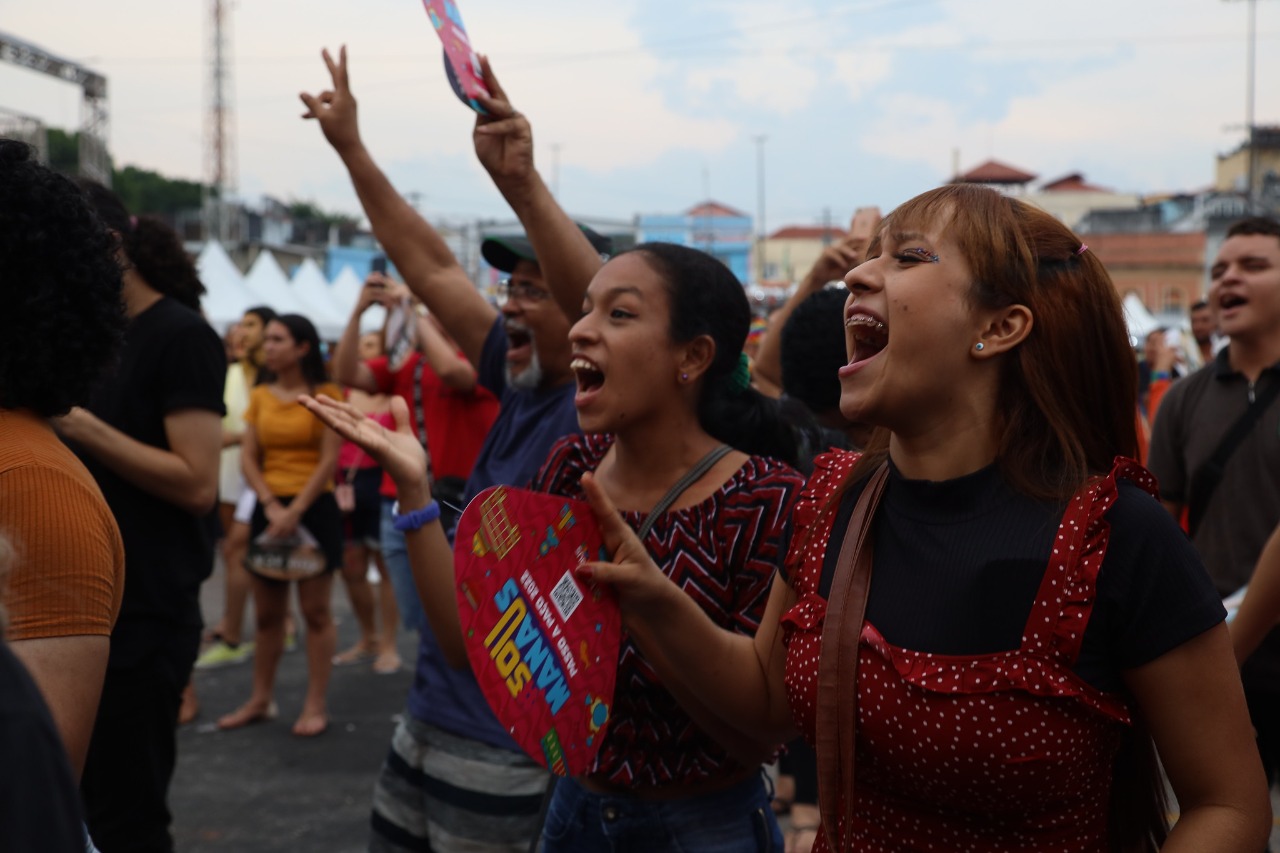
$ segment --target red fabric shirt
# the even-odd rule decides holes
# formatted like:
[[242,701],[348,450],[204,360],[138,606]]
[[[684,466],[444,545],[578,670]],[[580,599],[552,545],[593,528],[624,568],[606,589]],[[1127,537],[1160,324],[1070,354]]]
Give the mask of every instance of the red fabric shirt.
[[[1135,463],[1123,461],[1106,477],[1090,484],[1071,500],[1059,527],[1053,553],[1025,624],[1021,647],[1007,652],[969,656],[929,654],[890,645],[870,621],[863,624],[859,653],[855,790],[852,827],[842,819],[838,837],[851,837],[853,849],[867,853],[925,850],[982,851],[1031,850],[1059,853],[1102,853],[1107,850],[1107,809],[1114,759],[1131,712],[1119,696],[1092,688],[1072,671],[1095,600],[1097,575],[1109,542],[1109,526],[1102,516],[1117,498],[1117,477],[1126,477],[1152,492],[1155,480]],[[844,452],[821,456],[793,515],[796,530],[812,530],[813,537],[788,555],[787,568],[798,602],[782,619],[787,654],[785,684],[796,722],[811,744],[815,739],[818,664],[827,603],[819,592],[826,549],[841,545],[843,530],[832,537],[833,512],[829,501],[859,457]],[[829,851],[824,831],[820,830],[814,853]]]
[[[777,460],[753,456],[711,496],[697,505],[669,511],[657,520],[643,542],[662,571],[698,603],[717,625],[739,633],[753,634],[760,624],[776,567],[786,549],[786,519],[804,481],[799,473]],[[667,784],[726,778],[742,768],[722,747],[696,725],[667,689],[632,640],[623,634],[611,720],[592,775],[629,788],[650,788]],[[583,472],[594,471],[614,440],[610,435],[570,436],[559,441],[531,485],[532,489],[585,500],[579,483]],[[638,529],[647,513],[622,512],[627,523]]]
[[[478,384],[471,391],[460,391],[446,386],[428,364],[423,364],[421,383],[421,416],[424,421],[433,474],[436,478],[453,477],[467,479],[488,433],[499,412],[499,402],[493,394]],[[373,374],[379,392],[401,396],[408,405],[415,433],[424,425],[419,422],[419,407],[415,404],[414,381],[415,369],[422,356],[415,350],[398,371],[390,371],[385,356],[365,362]],[[380,494],[389,498],[395,497],[394,483],[385,474]]]

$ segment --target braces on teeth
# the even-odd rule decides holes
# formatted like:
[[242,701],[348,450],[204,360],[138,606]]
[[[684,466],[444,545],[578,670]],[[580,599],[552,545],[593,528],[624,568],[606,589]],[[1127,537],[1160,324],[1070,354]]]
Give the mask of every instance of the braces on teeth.
[[845,325],[848,327],[859,326],[864,326],[880,332],[884,331],[886,327],[884,323],[876,320],[873,318],[861,315],[855,315],[847,320]]

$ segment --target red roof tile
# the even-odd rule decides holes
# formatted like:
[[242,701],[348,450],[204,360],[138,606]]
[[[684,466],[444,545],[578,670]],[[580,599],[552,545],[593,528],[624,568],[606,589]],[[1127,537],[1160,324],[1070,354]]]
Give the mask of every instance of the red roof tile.
[[785,226],[770,234],[768,239],[819,239],[828,238],[835,240],[842,238],[845,234],[845,230],[834,226]]
[[685,215],[691,217],[747,217],[747,214],[723,204],[711,200],[707,200],[696,205],[686,211]]
[[1012,184],[1025,184],[1035,179],[1036,175],[999,162],[995,160],[988,160],[980,165],[954,178],[952,182],[961,183]]
[[1085,181],[1083,174],[1078,172],[1069,174],[1043,185],[1040,191],[1049,192],[1061,192],[1065,191],[1084,192],[1111,192],[1108,189],[1090,184]]

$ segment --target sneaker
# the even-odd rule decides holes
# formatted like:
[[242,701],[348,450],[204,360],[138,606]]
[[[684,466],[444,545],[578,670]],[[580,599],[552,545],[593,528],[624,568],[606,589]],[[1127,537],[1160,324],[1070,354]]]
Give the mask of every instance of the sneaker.
[[252,657],[255,645],[251,642],[245,642],[233,647],[220,639],[200,655],[195,664],[195,669],[210,669],[243,663]]

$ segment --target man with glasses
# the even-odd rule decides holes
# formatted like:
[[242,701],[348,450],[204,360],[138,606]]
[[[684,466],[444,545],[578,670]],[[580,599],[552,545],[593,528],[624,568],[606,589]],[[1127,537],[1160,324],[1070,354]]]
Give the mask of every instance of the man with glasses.
[[[539,190],[529,196],[532,204],[516,203],[495,175],[530,237],[493,237],[483,241],[482,254],[493,267],[510,275],[498,310],[481,296],[439,234],[397,193],[361,141],[343,48],[336,62],[324,51],[334,89],[301,99],[345,165],[375,234],[411,291],[425,304],[476,370],[479,384],[499,398],[502,406],[467,480],[464,502],[492,484],[526,485],[558,438],[579,431],[573,403],[576,386],[570,364],[569,327],[581,312],[581,293],[610,248],[610,241],[571,222],[533,173]],[[429,627],[421,631],[415,677],[406,714],[398,727],[375,790],[370,847],[371,851],[526,851],[535,832],[549,775],[522,752],[491,712],[470,670],[449,667]],[[514,151],[482,128],[494,121],[493,116],[477,121],[476,152],[493,175],[485,145],[491,141],[531,163],[531,142],[527,152]],[[576,305],[556,304],[547,280],[568,280],[579,294]],[[530,185],[526,169],[520,186]]]

